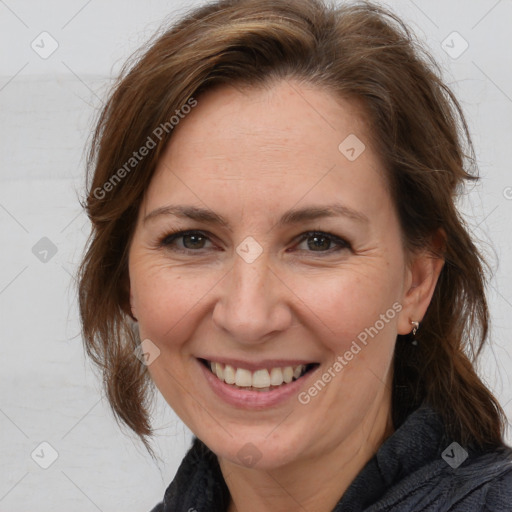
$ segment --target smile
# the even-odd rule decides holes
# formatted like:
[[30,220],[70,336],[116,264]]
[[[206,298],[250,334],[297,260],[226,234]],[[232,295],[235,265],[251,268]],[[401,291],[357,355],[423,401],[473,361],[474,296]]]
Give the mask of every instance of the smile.
[[247,391],[268,392],[278,388],[283,387],[290,383],[299,379],[318,366],[318,363],[294,365],[280,367],[264,368],[251,371],[245,368],[237,367],[227,364],[200,359],[202,363],[220,381],[233,387],[243,389]]

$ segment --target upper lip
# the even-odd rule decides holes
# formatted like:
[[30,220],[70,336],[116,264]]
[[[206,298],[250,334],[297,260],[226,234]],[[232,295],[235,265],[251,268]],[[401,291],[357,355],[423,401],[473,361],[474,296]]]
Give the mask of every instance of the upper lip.
[[283,367],[292,366],[292,367],[301,365],[316,364],[315,361],[302,359],[267,359],[256,361],[248,361],[240,359],[231,358],[207,357],[208,356],[199,358],[212,362],[220,363],[225,365],[229,365],[235,368],[242,368],[253,372],[260,369],[283,368]]

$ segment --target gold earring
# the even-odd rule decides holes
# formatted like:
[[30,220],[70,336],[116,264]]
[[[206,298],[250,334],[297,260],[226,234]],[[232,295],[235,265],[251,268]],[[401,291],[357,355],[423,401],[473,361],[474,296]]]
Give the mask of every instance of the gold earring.
[[412,332],[413,336],[415,336],[417,331],[418,331],[419,327],[419,322],[415,321],[411,321],[412,326],[413,324],[413,328]]

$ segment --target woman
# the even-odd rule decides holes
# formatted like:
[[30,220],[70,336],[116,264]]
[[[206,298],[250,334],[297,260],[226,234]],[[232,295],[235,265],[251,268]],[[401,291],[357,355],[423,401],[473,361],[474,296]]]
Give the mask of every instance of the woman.
[[90,155],[92,171],[85,206],[94,228],[80,272],[80,307],[87,352],[103,370],[107,394],[115,414],[139,435],[148,448],[151,431],[147,399],[154,384],[196,437],[156,512],[200,511],[459,511],[510,510],[512,499],[512,451],[503,444],[504,411],[478,377],[466,353],[478,354],[486,339],[488,314],[484,290],[483,261],[453,203],[464,182],[475,180],[470,138],[459,104],[399,18],[370,2],[330,7],[315,0],[282,1],[230,0],[214,3],[192,12],[157,40],[131,68],[126,68],[99,119]]

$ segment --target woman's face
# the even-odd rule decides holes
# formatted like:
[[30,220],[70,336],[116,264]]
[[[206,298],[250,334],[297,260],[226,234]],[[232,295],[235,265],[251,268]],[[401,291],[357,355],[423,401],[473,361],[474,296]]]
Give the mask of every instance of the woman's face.
[[[330,452],[350,441],[355,447],[381,435],[389,421],[393,351],[397,333],[409,333],[414,316],[407,296],[415,278],[406,263],[397,216],[384,177],[384,171],[367,138],[363,116],[353,103],[338,101],[328,91],[283,80],[267,89],[238,90],[227,86],[213,90],[198,98],[198,104],[179,124],[160,161],[141,208],[129,256],[130,296],[133,315],[138,319],[141,339],[153,355],[148,369],[162,395],[193,432],[220,457],[233,463],[271,468]],[[192,231],[175,237],[172,231]]]

